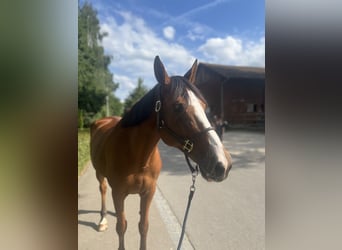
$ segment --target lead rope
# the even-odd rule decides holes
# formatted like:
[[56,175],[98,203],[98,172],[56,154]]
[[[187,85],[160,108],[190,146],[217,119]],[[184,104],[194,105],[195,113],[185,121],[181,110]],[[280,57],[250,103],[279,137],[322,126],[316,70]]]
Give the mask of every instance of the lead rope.
[[185,153],[185,157],[189,167],[192,173],[192,184],[190,187],[190,192],[189,194],[187,206],[184,217],[183,222],[182,230],[178,245],[177,250],[180,250],[181,248],[182,242],[184,237],[186,224],[188,215],[190,208],[191,202],[195,192],[196,188],[195,189],[195,184],[196,178],[198,174],[198,166],[197,164],[194,168],[191,164],[187,155]]
[[[187,219],[190,208],[191,202],[193,198],[195,191],[195,183],[197,175],[198,175],[199,169],[198,164],[194,168],[191,164],[189,158],[187,154],[191,152],[193,145],[189,140],[185,140],[185,144],[183,146],[184,155],[192,175],[192,184],[190,187],[190,191],[188,199],[188,202],[183,221],[182,231],[181,234],[177,248],[177,250],[181,249],[182,242],[184,237]],[[167,131],[172,135],[177,138],[179,138],[174,132],[167,127],[165,126],[164,121],[160,119],[160,112],[162,104],[161,103],[160,98],[158,98],[155,104],[155,110],[157,117],[157,128],[159,129],[163,128],[167,128]],[[208,131],[214,128],[210,127],[205,130],[206,133]]]

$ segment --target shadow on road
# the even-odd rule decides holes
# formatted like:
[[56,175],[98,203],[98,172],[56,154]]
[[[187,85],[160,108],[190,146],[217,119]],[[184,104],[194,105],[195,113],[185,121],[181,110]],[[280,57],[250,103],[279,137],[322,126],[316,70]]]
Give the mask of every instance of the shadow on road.
[[[100,211],[98,210],[78,210],[78,215],[93,213],[100,214]],[[107,211],[107,214],[109,214],[113,216],[114,217],[116,217],[116,213],[115,213],[111,211]]]
[[[78,224],[81,225],[83,225],[91,228],[95,230],[96,231],[98,231],[98,225],[96,223],[88,221],[80,220],[78,220]],[[100,211],[96,210],[78,210],[78,215],[80,215],[92,213],[98,214],[100,217]],[[116,215],[115,213],[111,211],[107,211],[107,214],[112,215],[114,217],[116,217]]]
[[231,154],[231,155],[233,159],[233,166],[231,170],[233,170],[239,168],[249,168],[257,166],[259,164],[263,163],[265,160],[265,154],[261,152],[257,151],[248,151],[243,154],[244,155],[239,155]]
[[185,158],[184,154],[179,150],[175,148],[168,146],[160,140],[158,147],[159,145],[159,150],[161,155],[163,166],[162,171],[170,173],[172,175],[186,175],[191,174],[191,173],[187,164]]
[[78,219],[78,223],[79,225],[83,225],[91,228],[95,230],[96,231],[98,231],[98,227],[96,223],[92,222],[85,221],[79,220]]

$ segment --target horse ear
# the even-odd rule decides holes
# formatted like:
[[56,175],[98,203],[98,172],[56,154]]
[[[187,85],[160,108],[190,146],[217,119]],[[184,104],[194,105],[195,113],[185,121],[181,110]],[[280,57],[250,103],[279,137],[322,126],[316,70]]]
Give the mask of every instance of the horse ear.
[[158,82],[159,83],[164,84],[168,84],[172,81],[171,80],[166,71],[164,66],[159,57],[160,56],[156,56],[154,62],[154,70],[155,76]]
[[197,61],[197,59],[196,59],[193,64],[192,66],[190,75],[188,79],[191,84],[195,84],[196,75],[198,66]]

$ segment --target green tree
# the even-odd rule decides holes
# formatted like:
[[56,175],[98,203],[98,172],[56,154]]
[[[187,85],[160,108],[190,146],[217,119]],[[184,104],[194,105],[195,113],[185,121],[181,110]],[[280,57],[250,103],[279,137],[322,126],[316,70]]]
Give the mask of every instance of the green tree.
[[138,79],[137,86],[129,95],[125,100],[124,105],[124,109],[125,113],[127,111],[139,100],[148,92],[147,87],[143,85],[143,79],[139,77]]
[[101,45],[101,41],[107,34],[100,31],[100,25],[96,11],[89,3],[85,2],[82,6],[79,6],[78,15],[78,59],[79,63],[78,70],[78,93],[79,125],[87,127],[93,120],[102,116],[103,114],[103,109],[106,108],[106,97],[108,96],[111,109],[110,110],[110,115],[116,114],[112,112],[121,112],[122,105],[114,95],[115,90],[118,88],[119,84],[113,82],[113,76],[108,68],[112,58],[104,53],[104,49]]
[[108,109],[109,113],[107,116],[107,105],[102,106],[101,110],[94,116],[94,119],[98,119],[103,117],[115,115],[121,115],[123,111],[123,105],[120,101],[120,99],[112,95],[109,95],[108,98]]

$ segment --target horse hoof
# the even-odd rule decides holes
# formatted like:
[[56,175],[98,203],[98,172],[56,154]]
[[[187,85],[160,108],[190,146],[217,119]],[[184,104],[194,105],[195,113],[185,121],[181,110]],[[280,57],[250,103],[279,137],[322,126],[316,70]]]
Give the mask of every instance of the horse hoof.
[[98,227],[98,231],[101,232],[106,231],[108,227],[107,221],[106,218],[103,218],[99,224]]
[[99,224],[98,229],[99,232],[103,232],[107,230],[108,226],[107,224]]

